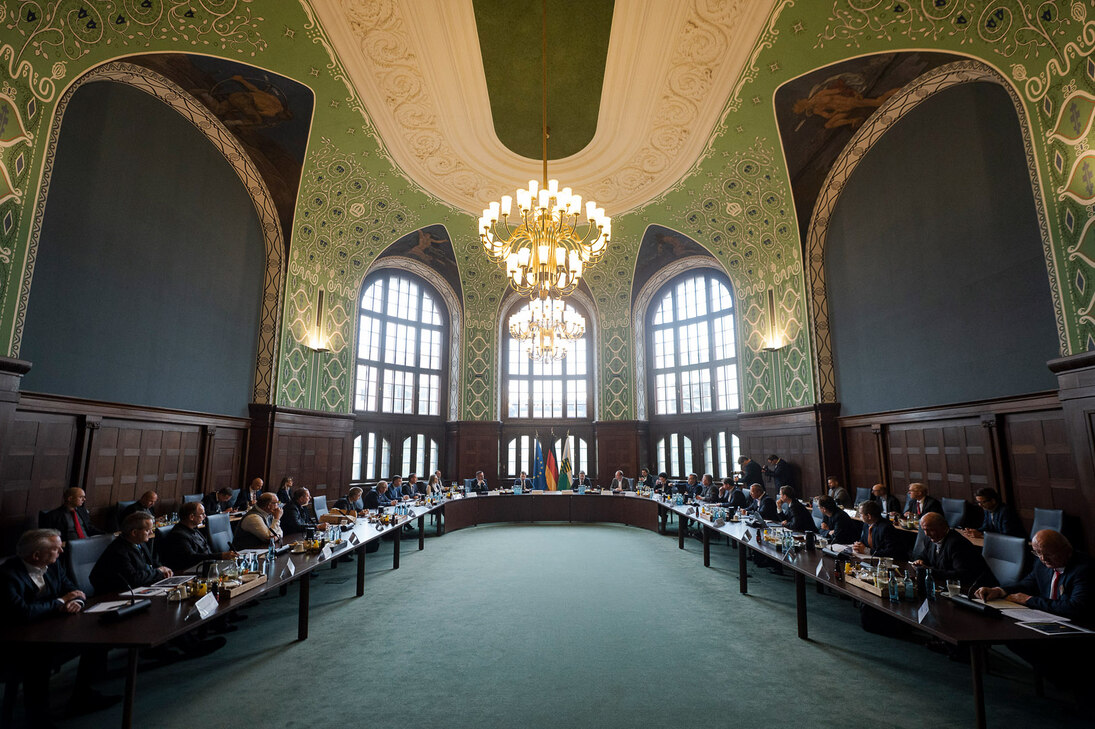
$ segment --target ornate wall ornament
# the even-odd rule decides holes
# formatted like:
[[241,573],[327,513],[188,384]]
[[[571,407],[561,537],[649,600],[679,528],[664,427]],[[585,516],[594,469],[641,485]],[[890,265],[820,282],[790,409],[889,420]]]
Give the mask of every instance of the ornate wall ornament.
[[1046,208],[1035,155],[1030,123],[1022,100],[1009,81],[983,62],[968,60],[941,66],[923,75],[904,87],[880,107],[855,134],[839,155],[822,186],[812,215],[806,243],[806,256],[809,268],[807,281],[810,306],[811,335],[816,353],[814,368],[818,402],[837,402],[825,277],[825,245],[832,212],[846,183],[860,161],[885,132],[918,105],[940,91],[962,83],[987,82],[999,84],[1009,93],[1019,120],[1048,274],[1059,338],[1063,352],[1070,351],[1070,343],[1062,306],[1062,286],[1055,261]]
[[159,100],[180,114],[204,135],[225,158],[240,179],[254,205],[265,243],[265,265],[254,384],[252,396],[255,403],[272,403],[272,386],[276,379],[279,360],[277,344],[280,320],[285,248],[276,207],[267,186],[251,159],[236,139],[217,117],[195,98],[170,80],[144,67],[123,62],[112,62],[94,68],[75,81],[65,92],[58,103],[49,135],[41,184],[34,215],[16,322],[13,352],[19,351],[34,266],[43,223],[50,181],[55,161],[57,145],[65,112],[75,92],[85,84],[104,81],[124,84],[142,91]]
[[[462,388],[460,383],[463,330],[462,306],[459,298],[444,277],[417,259],[400,256],[388,256],[376,260],[366,273],[365,278],[374,271],[392,269],[407,271],[425,280],[438,291],[443,300],[449,316],[449,375],[448,418],[454,421],[459,419],[460,393]],[[355,301],[360,302],[364,277],[359,285]],[[357,342],[357,322],[352,327],[353,335],[350,342]],[[359,323],[359,318],[355,316],[354,320]]]

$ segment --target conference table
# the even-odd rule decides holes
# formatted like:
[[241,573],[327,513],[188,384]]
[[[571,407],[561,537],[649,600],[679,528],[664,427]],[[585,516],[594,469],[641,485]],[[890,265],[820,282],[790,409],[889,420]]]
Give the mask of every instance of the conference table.
[[[315,552],[295,553],[288,551],[275,556],[272,564],[263,563],[260,573],[266,576],[266,582],[237,596],[220,599],[215,609],[203,619],[198,613],[193,600],[173,602],[164,597],[152,597],[149,608],[116,621],[103,620],[103,615],[85,612],[14,626],[0,627],[0,645],[67,645],[75,647],[103,647],[124,649],[128,654],[123,706],[122,728],[132,728],[136,690],[136,682],[141,651],[161,646],[198,628],[210,619],[222,618],[259,598],[286,587],[292,582],[299,582],[298,620],[297,641],[308,639],[310,602],[310,574],[324,564],[336,564],[340,558],[353,554],[357,555],[356,597],[364,596],[366,547],[369,543],[389,535],[393,538],[393,569],[399,569],[402,527],[418,519],[419,549],[424,549],[423,529],[425,516],[443,510],[442,503],[431,506],[408,506],[409,514],[402,517],[397,525],[379,526],[360,519],[349,529],[338,534],[342,541],[338,544],[332,543],[329,555]],[[119,595],[97,595],[88,600],[87,608],[92,608],[99,602],[120,600]],[[300,535],[286,535],[286,544]]]

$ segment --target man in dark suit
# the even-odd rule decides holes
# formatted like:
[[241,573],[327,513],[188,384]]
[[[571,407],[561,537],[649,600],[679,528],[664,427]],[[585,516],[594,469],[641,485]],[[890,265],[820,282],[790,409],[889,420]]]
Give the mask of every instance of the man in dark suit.
[[364,509],[368,510],[375,511],[379,508],[378,492],[376,488],[371,488],[365,492],[362,498]]
[[348,492],[346,496],[336,501],[333,508],[337,509],[347,514],[363,511],[365,508],[363,497],[363,489],[360,487],[352,487]]
[[263,492],[264,482],[262,478],[254,478],[246,489],[241,489],[234,506],[237,511],[245,512],[251,509],[257,502],[259,495]]
[[745,508],[746,513],[757,514],[766,521],[776,521],[779,517],[778,509],[775,501],[772,497],[767,495],[763,485],[756,483],[750,487],[750,493],[751,499]]
[[62,536],[64,543],[104,533],[91,523],[89,514],[84,505],[86,498],[84,490],[78,487],[68,488],[64,493],[64,500],[61,506],[44,514],[39,527],[57,530]]
[[747,456],[740,456],[738,461],[741,472],[740,476],[737,481],[743,489],[748,489],[753,483],[763,483],[763,473],[760,465]]
[[482,470],[476,472],[475,476],[475,480],[471,486],[471,490],[476,493],[481,493],[485,494],[489,489]]
[[308,506],[311,500],[310,491],[306,488],[299,488],[294,491],[293,500],[287,505],[280,519],[280,523],[283,534],[300,534],[311,528],[320,531],[326,530],[328,525],[324,523],[317,523]]
[[636,487],[644,489],[653,490],[655,484],[654,479],[647,468],[642,468],[640,471],[640,475]]
[[584,471],[579,471],[577,479],[573,485],[576,490],[578,486],[583,486],[588,489],[592,489],[592,483]]
[[525,471],[521,471],[519,477],[513,483],[514,489],[519,487],[525,490],[529,490],[532,489],[532,481],[528,479]]
[[[1004,599],[1029,608],[1060,615],[1079,625],[1095,628],[1095,566],[1089,558],[1076,552],[1069,541],[1057,531],[1046,529],[1036,533],[1032,540],[1032,550],[1037,558],[1030,573],[1018,583],[996,587],[984,587],[975,591],[975,597],[985,600]],[[1056,683],[1071,688],[1082,705],[1090,686],[1090,644],[1029,641],[1017,641],[1007,647],[1029,662],[1042,674]]]
[[[80,613],[84,606],[85,594],[77,588],[57,561],[63,549],[60,530],[51,529],[35,529],[22,534],[16,546],[16,557],[6,561],[0,569],[0,614],[5,624],[23,624],[58,616]],[[48,684],[51,667],[76,655],[64,648],[37,648],[33,651],[23,652],[15,663],[21,664],[26,709],[30,726],[50,727]],[[92,681],[106,672],[106,649],[89,647],[81,652],[75,683],[66,714],[75,716],[103,709],[118,702],[121,697],[101,695],[91,688]]]
[[407,495],[404,486],[402,476],[397,475],[392,476],[388,491],[388,498],[394,502],[401,501]]
[[921,483],[910,483],[908,489],[908,497],[905,503],[904,512],[907,517],[918,519],[929,512],[943,514],[942,504],[936,499],[928,495],[927,488]]
[[222,487],[216,491],[208,493],[203,497],[202,502],[207,516],[212,514],[229,513],[234,510],[234,503],[232,500],[232,489],[226,487]]
[[779,492],[778,507],[784,517],[782,526],[796,532],[816,532],[816,526],[810,512],[797,498],[794,488],[790,486],[783,486]]
[[101,594],[121,592],[148,585],[173,575],[173,571],[165,566],[161,566],[149,547],[148,542],[155,532],[154,522],[151,516],[141,511],[129,516],[123,521],[120,534],[107,548],[96,563],[90,574],[90,580],[97,593]]
[[287,504],[291,502],[294,489],[292,476],[285,476],[282,480],[276,495],[280,503]]
[[378,481],[376,485],[376,500],[377,508],[394,504],[400,500],[398,498],[392,499],[388,492],[388,481]]
[[901,513],[900,504],[897,498],[891,495],[887,487],[884,484],[879,483],[872,485],[871,494],[871,500],[880,504],[882,518],[887,518],[891,515],[896,515]]
[[918,567],[928,567],[932,569],[934,582],[942,584],[949,580],[959,580],[967,590],[979,583],[984,584],[986,580],[992,581],[991,571],[982,556],[981,550],[955,530],[950,529],[944,516],[934,512],[929,512],[920,518],[920,525],[931,543],[925,558],[914,562]]
[[859,540],[861,535],[862,525],[842,510],[833,498],[827,496],[819,499],[817,505],[823,516],[821,534],[835,544],[850,545]]
[[720,487],[715,485],[712,474],[704,474],[701,479],[700,488],[698,494],[698,498],[705,503],[718,503]]
[[155,517],[155,507],[158,501],[158,494],[154,491],[149,490],[143,493],[137,501],[123,509],[119,515],[119,524],[123,523],[131,514],[142,512],[146,513],[150,516]]
[[985,532],[990,532],[1019,537],[1027,536],[1018,516],[1011,507],[1003,503],[997,491],[987,486],[978,490],[975,495],[976,503],[984,510],[984,519],[980,529],[967,529],[963,530],[966,535],[971,537],[982,538]]
[[860,539],[853,544],[853,549],[856,553],[902,560],[906,558],[906,551],[893,525],[881,516],[881,507],[877,501],[865,501],[860,506],[860,517],[863,523]]
[[787,462],[782,460],[779,456],[773,454],[768,456],[767,463],[761,470],[771,479],[774,488],[778,490],[786,485],[792,485],[793,477],[792,469]]
[[204,561],[235,558],[236,553],[232,551],[214,553],[208,541],[200,529],[206,518],[204,506],[201,502],[187,502],[180,507],[178,522],[158,543],[158,553],[164,565],[177,572],[184,571]]

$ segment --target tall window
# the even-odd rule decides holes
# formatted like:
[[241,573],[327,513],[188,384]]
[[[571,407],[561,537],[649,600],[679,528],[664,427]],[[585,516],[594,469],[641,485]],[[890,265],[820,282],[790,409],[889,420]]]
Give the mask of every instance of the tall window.
[[740,455],[740,442],[738,436],[725,430],[720,431],[706,438],[704,442],[704,472],[711,474],[717,478],[729,477],[737,467],[737,459]]
[[394,273],[374,280],[366,286],[361,302],[355,389],[355,411],[438,416],[441,412],[443,366],[442,359],[446,337],[445,326],[434,294],[416,278]]
[[[521,435],[510,439],[506,446],[506,477],[516,478],[522,470],[531,476],[534,472],[535,446],[535,436]],[[579,471],[592,473],[589,457],[589,445],[587,440],[571,434],[569,438],[571,453],[571,474],[576,477]],[[564,439],[559,438],[554,441],[556,459],[561,472],[564,444]],[[544,437],[541,441],[543,447],[547,447],[549,439]],[[544,452],[545,464],[548,453]]]
[[680,479],[685,477],[694,470],[693,465],[692,440],[687,436],[677,433],[673,433],[660,438],[656,444],[656,459],[658,472],[665,472],[671,478]]
[[402,453],[402,470],[400,474],[405,478],[411,473],[428,479],[428,475],[438,469],[438,442],[421,433],[413,436],[408,436],[403,440]]
[[373,480],[386,479],[390,474],[391,445],[389,440],[380,436],[375,432],[369,432],[357,436],[354,441],[353,462],[353,480]]
[[735,410],[739,409],[739,399],[733,301],[725,278],[712,271],[688,273],[667,285],[653,302],[648,341],[654,415],[677,415]]
[[[505,358],[507,414],[509,418],[555,419],[583,419],[589,417],[591,387],[590,382],[591,364],[588,352],[588,335],[568,344],[567,357],[546,363],[530,360],[526,350],[527,344],[514,339],[507,334],[505,338],[506,354]],[[573,310],[568,302],[565,308]]]

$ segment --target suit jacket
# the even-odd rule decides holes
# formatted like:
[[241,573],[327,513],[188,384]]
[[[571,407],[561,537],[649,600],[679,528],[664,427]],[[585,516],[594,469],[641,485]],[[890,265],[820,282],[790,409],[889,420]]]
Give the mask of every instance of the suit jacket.
[[584,486],[588,489],[591,489],[593,487],[590,479],[587,475],[584,479],[576,480],[573,485],[575,488],[579,486]]
[[752,500],[745,509],[749,513],[757,513],[767,521],[776,521],[779,517],[779,512],[775,501],[772,497],[765,494],[758,500]]
[[823,521],[828,528],[828,538],[836,544],[849,545],[860,540],[861,533],[863,525],[838,508],[831,517],[824,517]]
[[914,514],[922,515],[931,512],[935,512],[940,514],[944,513],[940,501],[929,495],[924,497],[922,511],[917,512],[918,504],[912,497],[907,497],[903,511],[906,513],[910,512]]
[[889,493],[884,499],[876,498],[872,493],[871,500],[880,502],[884,514],[901,513],[900,503],[898,499]]
[[272,515],[255,506],[246,513],[236,529],[233,541],[233,550],[238,551],[245,549],[265,549],[269,547],[272,540],[280,539],[283,535],[280,525],[274,522]]
[[852,497],[849,494],[843,487],[837,487],[832,489],[828,489],[828,495],[836,501],[839,506],[844,507],[850,507],[854,506]]
[[998,533],[1012,536],[1025,537],[1025,532],[1017,514],[1006,504],[1000,503],[995,511],[991,512],[986,511],[980,531]]
[[787,462],[781,459],[774,464],[768,464],[762,469],[769,477],[772,481],[773,485],[776,490],[786,485],[792,485],[793,474],[791,468]]
[[234,504],[234,508],[241,511],[247,511],[256,504],[258,496],[263,492],[261,490],[254,492],[254,500],[252,500],[250,488],[246,487],[241,489]]
[[816,532],[817,529],[810,511],[800,502],[797,499],[790,502],[788,511],[784,513],[787,515],[788,527],[797,532]]
[[144,512],[152,516],[154,516],[151,511],[143,506],[140,501],[136,501],[122,510],[118,517],[118,524],[121,525],[128,516],[139,511]]
[[654,489],[654,480],[653,476],[649,474],[644,478],[640,477],[637,481],[636,486],[646,489]]
[[221,513],[227,513],[229,509],[233,508],[234,503],[230,499],[222,503],[217,497],[216,492],[211,492],[203,496],[202,503],[205,508],[206,514],[208,516]]
[[[79,538],[76,533],[73,512],[74,511],[63,505],[46,513],[43,517],[41,527],[55,529],[61,532],[62,540],[66,543]],[[91,524],[89,513],[85,507],[81,506],[75,509],[76,518],[80,520],[80,524],[86,538],[104,533]]]
[[872,526],[863,523],[859,540],[865,545],[869,545],[872,556],[887,557],[903,561],[906,557],[906,551],[894,526],[887,520],[882,520]]
[[45,584],[41,592],[32,580],[24,562],[16,557],[7,560],[0,569],[0,614],[5,624],[30,622],[59,611],[61,606],[59,599],[64,595],[78,589],[58,562],[49,565],[44,573]]
[[371,489],[364,494],[362,499],[365,509],[370,510],[377,510],[379,506],[378,492],[374,489]]
[[630,487],[629,483],[626,478],[621,480],[619,479],[613,478],[610,484],[609,488],[612,490],[620,489],[625,491],[629,489]]
[[939,544],[931,543],[924,561],[932,568],[935,584],[942,584],[947,580],[959,580],[967,589],[976,584],[984,584],[986,580],[993,582],[989,568],[982,556],[982,550],[974,545],[956,530],[950,529]]
[[134,545],[121,536],[113,540],[96,563],[90,574],[90,580],[98,594],[114,593],[152,584],[162,578],[162,574],[158,569],[159,563],[147,544]]
[[302,533],[308,528],[314,528],[317,524],[308,507],[302,506],[295,501],[285,506],[280,522],[281,527],[284,534],[291,534]]
[[220,553],[213,553],[208,541],[200,530],[192,529],[179,522],[159,541],[156,549],[163,563],[174,571],[181,572],[201,562],[220,558]]
[[1074,552],[1058,582],[1058,599],[1050,599],[1053,574],[1052,570],[1036,559],[1032,571],[1020,582],[1002,587],[1009,594],[1018,592],[1030,595],[1026,607],[1059,615],[1083,625],[1095,625],[1095,567],[1088,556]]
[[486,481],[472,481],[471,491],[479,493],[484,493],[488,491],[489,487]]
[[749,505],[750,499],[749,495],[744,491],[740,489],[733,489],[728,496],[727,505],[730,507],[744,508]]
[[334,503],[333,508],[345,511],[360,511],[365,508],[363,499],[358,499],[355,501],[350,502],[348,495],[347,496],[339,499]]
[[763,473],[761,467],[757,462],[751,460],[742,467],[742,473],[739,481],[746,489],[754,483],[763,484]]
[[531,479],[526,478],[522,480],[518,478],[514,480],[514,487],[520,487],[526,490],[532,489],[533,488]]
[[292,493],[290,489],[284,487],[279,489],[276,493],[278,500],[283,504],[289,504],[292,500]]

